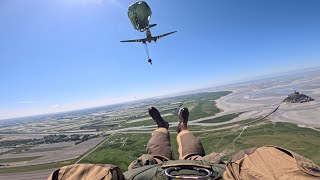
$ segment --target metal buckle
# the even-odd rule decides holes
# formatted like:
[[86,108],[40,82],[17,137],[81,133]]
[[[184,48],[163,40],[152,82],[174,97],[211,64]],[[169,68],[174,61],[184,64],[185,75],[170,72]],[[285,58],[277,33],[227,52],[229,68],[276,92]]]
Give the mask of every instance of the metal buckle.
[[[195,167],[170,167],[168,168],[167,168],[163,171],[166,176],[170,179],[207,179],[212,176],[212,172],[209,170],[205,168]],[[204,172],[207,174],[204,176],[185,176],[187,175],[175,176],[169,174],[173,171],[178,171],[182,169],[190,169],[195,170],[199,172]]]

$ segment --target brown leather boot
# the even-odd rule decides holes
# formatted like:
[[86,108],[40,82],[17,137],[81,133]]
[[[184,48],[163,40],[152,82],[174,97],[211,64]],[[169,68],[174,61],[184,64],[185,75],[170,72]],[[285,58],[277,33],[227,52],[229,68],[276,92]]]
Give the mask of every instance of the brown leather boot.
[[180,110],[179,115],[179,123],[177,127],[177,131],[178,133],[182,131],[183,130],[187,130],[187,125],[189,114],[189,112],[187,108],[184,108]]
[[149,114],[157,124],[158,126],[158,128],[164,128],[168,129],[169,127],[169,123],[162,118],[159,111],[156,108],[152,107],[150,108],[149,109]]

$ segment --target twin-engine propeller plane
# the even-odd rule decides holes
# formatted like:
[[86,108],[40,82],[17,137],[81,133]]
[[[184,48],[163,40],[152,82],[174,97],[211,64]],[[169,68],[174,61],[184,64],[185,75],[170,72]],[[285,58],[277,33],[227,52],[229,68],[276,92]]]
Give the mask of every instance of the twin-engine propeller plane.
[[157,40],[161,38],[177,32],[178,31],[175,31],[167,33],[157,36],[152,36],[150,29],[152,27],[156,26],[156,24],[153,24],[149,26],[150,27],[146,29],[146,38],[142,39],[128,40],[124,40],[119,42],[140,42],[144,43],[148,42],[151,43],[152,41],[156,42]]

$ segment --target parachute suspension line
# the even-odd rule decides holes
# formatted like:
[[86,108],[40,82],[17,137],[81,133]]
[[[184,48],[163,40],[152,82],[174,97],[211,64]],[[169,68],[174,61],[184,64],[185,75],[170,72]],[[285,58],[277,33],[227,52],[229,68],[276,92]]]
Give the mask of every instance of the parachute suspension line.
[[148,59],[150,59],[149,54],[148,47],[146,43],[142,43],[145,45],[145,49],[148,57]]

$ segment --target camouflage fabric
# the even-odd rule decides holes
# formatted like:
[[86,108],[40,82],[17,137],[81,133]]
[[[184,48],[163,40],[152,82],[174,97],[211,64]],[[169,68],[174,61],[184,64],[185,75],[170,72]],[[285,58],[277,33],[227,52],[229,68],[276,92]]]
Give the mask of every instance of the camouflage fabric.
[[225,171],[223,175],[223,179],[230,180],[237,179],[260,179],[271,180],[275,179],[279,180],[286,179],[290,180],[307,179],[320,179],[320,168],[315,164],[311,161],[295,153],[279,147],[271,146],[262,146],[264,147],[246,149],[241,151],[234,155],[228,163]]
[[48,178],[48,180],[78,180],[82,179],[86,180],[123,180],[125,179],[121,171],[117,166],[105,164],[101,165],[95,164],[74,164],[76,165],[65,166],[58,169],[53,172]]

